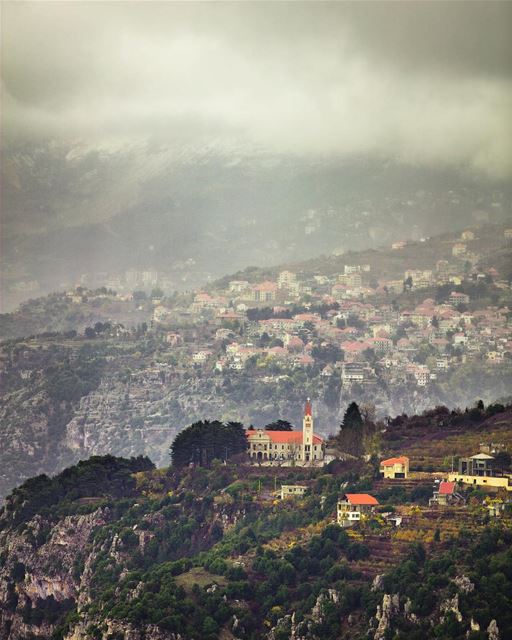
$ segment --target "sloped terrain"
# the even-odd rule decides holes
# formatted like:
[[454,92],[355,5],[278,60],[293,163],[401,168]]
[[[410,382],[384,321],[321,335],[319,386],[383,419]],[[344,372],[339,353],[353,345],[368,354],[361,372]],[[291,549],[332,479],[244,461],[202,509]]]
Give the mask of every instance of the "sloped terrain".
[[508,406],[505,410],[490,416],[483,412],[479,414],[474,410],[462,415],[450,415],[446,408],[435,411],[427,411],[422,416],[398,417],[389,423],[383,436],[383,446],[392,456],[407,449],[411,462],[411,467],[419,471],[450,470],[453,461],[456,466],[458,457],[469,456],[479,451],[480,445],[501,444],[508,450],[512,450],[512,410]]
[[[313,162],[299,157],[274,155],[247,148],[218,149],[215,145],[193,148],[176,148],[153,145],[95,148],[64,144],[43,144],[12,149],[3,164],[3,251],[6,309],[24,298],[14,287],[21,282],[37,281],[41,294],[75,283],[82,274],[121,273],[130,268],[156,269],[172,277],[176,288],[185,288],[253,264],[274,264],[299,261],[335,251],[375,248],[399,239],[417,239],[430,235],[432,227],[439,233],[457,230],[481,221],[504,222],[510,209],[510,193],[506,184],[501,191],[450,172],[407,167],[390,162],[356,160],[350,163],[328,159]],[[183,261],[190,261],[185,274],[180,268]]]
[[[432,509],[409,502],[387,506],[403,516],[401,527],[390,526],[378,513],[347,531],[332,523],[340,485],[352,491],[372,486],[375,469],[360,464],[357,481],[353,471],[334,475],[323,470],[287,469],[287,482],[305,481],[311,490],[305,498],[280,502],[272,496],[273,476],[261,469],[219,464],[213,469],[155,470],[147,459],[96,458],[71,468],[55,478],[35,477],[13,492],[0,513],[0,635],[7,640],[31,638],[71,640],[110,640],[125,637],[141,640],[237,639],[242,640],[301,638],[308,640],[381,640],[394,633],[400,638],[463,640],[472,623],[484,630],[497,628],[504,639],[511,632],[510,587],[512,560],[511,516],[508,512],[491,524],[484,508],[468,494],[469,506]],[[501,583],[498,597],[494,585]]]

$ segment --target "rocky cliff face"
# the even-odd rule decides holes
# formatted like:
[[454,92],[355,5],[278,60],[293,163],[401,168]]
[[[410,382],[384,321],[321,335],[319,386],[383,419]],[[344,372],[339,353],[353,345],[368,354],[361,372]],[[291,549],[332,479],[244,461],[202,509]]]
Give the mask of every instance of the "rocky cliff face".
[[175,398],[175,386],[164,385],[158,373],[141,358],[139,364],[142,368],[130,383],[124,382],[119,378],[119,368],[126,364],[109,358],[107,367],[94,366],[84,372],[84,368],[98,362],[94,352],[83,355],[75,352],[82,347],[78,342],[76,348],[58,348],[48,344],[43,347],[24,347],[0,350],[0,396],[0,439],[3,445],[0,449],[0,501],[15,486],[27,478],[42,473],[50,474],[57,473],[66,466],[92,455],[112,454],[126,456],[147,455],[161,466],[169,462],[169,446],[178,431],[168,406]]
[[2,552],[2,562],[0,568],[0,637],[12,640],[23,640],[29,637],[49,638],[57,624],[67,612],[74,610],[81,594],[87,593],[88,587],[87,573],[84,569],[94,552],[91,548],[91,535],[95,528],[104,524],[109,520],[109,510],[101,508],[90,514],[67,516],[53,524],[38,514],[20,528],[0,532],[0,548]]
[[148,455],[159,467],[169,463],[169,446],[178,431],[172,424],[172,417],[168,414],[167,404],[173,399],[163,387],[161,380],[155,381],[144,380],[139,383],[127,384],[111,378],[104,378],[97,390],[82,398],[71,420],[67,423],[64,438],[64,446],[76,456],[101,455],[110,452],[123,456]]
[[[108,607],[123,599],[137,603],[147,592],[142,572],[127,593],[120,586],[134,571],[134,567],[151,567],[153,563],[178,560],[207,549],[247,515],[247,508],[234,504],[232,500],[209,501],[199,498],[182,503],[183,491],[174,499],[171,492],[155,504],[143,497],[133,473],[149,467],[149,461],[138,458],[114,464],[114,457],[82,463],[60,474],[55,480],[33,479],[9,496],[4,509],[0,511],[0,640],[50,639],[69,640],[127,640],[183,640],[182,636],[144,620],[117,620],[108,614]],[[76,480],[89,487],[88,497],[79,497]],[[175,486],[180,479],[167,478],[167,487]],[[155,487],[161,480],[161,474],[155,471]],[[112,588],[105,597],[105,579]],[[150,486],[152,475],[145,476],[146,486]],[[60,500],[54,499],[60,483]],[[111,500],[117,492],[119,500]],[[105,481],[98,478],[105,472]],[[69,480],[73,473],[77,479]]]
[[73,414],[73,408],[69,404],[52,401],[45,389],[31,386],[6,393],[0,399],[0,438],[2,445],[0,452],[0,505],[2,497],[12,488],[26,478],[42,473],[55,473],[78,458],[62,442],[68,420]]
[[[15,348],[0,350],[0,437],[4,445],[0,450],[0,501],[14,487],[27,478],[41,473],[54,474],[67,466],[92,455],[147,456],[159,467],[169,464],[169,446],[180,429],[199,419],[241,420],[247,424],[264,424],[279,416],[293,416],[296,424],[300,423],[301,399],[286,394],[279,398],[279,404],[265,406],[261,400],[262,394],[261,383],[253,382],[249,400],[247,389],[237,388],[235,383],[225,386],[211,375],[180,376],[172,365],[154,362],[155,355],[144,356],[139,352],[103,356],[101,344],[93,347],[78,340],[71,346],[57,346],[41,339],[41,346],[25,344]],[[341,416],[332,416],[320,400],[316,408],[318,420],[325,425],[338,423]],[[136,342],[129,347],[133,349],[141,347]],[[101,367],[95,364],[101,359]]]

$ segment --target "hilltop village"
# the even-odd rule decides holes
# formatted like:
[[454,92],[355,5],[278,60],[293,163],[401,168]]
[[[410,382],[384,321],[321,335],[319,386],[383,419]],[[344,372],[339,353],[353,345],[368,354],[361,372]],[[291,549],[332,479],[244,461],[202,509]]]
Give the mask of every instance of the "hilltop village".
[[347,405],[354,400],[377,419],[424,412],[437,405],[462,409],[480,398],[487,404],[507,401],[512,383],[512,342],[510,268],[511,230],[504,227],[486,226],[423,241],[394,243],[394,248],[332,256],[277,269],[248,269],[189,293],[165,293],[159,286],[158,274],[151,280],[132,279],[117,292],[104,286],[93,290],[82,286],[24,303],[16,313],[0,315],[0,364],[1,386],[0,435],[6,428],[13,437],[1,452],[0,495],[34,472],[58,470],[82,457],[111,453],[128,456],[145,453],[159,466],[168,463],[168,444],[179,431],[197,419],[238,420],[257,429],[278,418],[301,424],[304,395],[312,398],[315,406],[315,434],[322,438],[336,433]]
[[[478,362],[495,367],[512,360],[512,332],[509,308],[512,301],[509,259],[512,228],[487,231],[467,230],[451,240],[424,240],[419,243],[395,242],[387,252],[367,252],[361,255],[364,261],[345,262],[340,258],[297,270],[283,269],[258,281],[259,270],[247,270],[245,279],[225,279],[202,290],[169,296],[159,287],[158,272],[126,273],[126,286],[117,281],[123,293],[104,287],[93,291],[81,286],[62,295],[55,294],[47,304],[63,311],[55,326],[82,326],[90,339],[104,332],[101,321],[96,333],[94,319],[107,320],[109,337],[128,338],[130,325],[154,332],[164,340],[173,376],[187,371],[189,376],[243,372],[270,385],[288,376],[294,371],[303,371],[309,379],[318,378],[329,386],[328,404],[337,405],[342,387],[348,395],[374,395],[376,404],[385,403],[386,389],[408,386],[420,391],[442,385],[459,366]],[[27,302],[13,322],[19,328],[23,323],[23,310],[35,318],[45,313],[45,300]],[[1,321],[7,326],[11,318],[6,314]],[[156,376],[167,370],[156,365]],[[139,285],[142,289],[126,292]],[[51,330],[51,320],[44,329]],[[332,272],[338,264],[341,271]]]
[[[461,494],[477,490],[485,499],[482,504],[488,509],[490,516],[498,517],[507,509],[512,515],[512,471],[511,456],[507,449],[511,433],[506,434],[507,443],[480,443],[478,452],[468,457],[453,454],[450,471],[432,468],[427,472],[410,469],[410,458],[404,454],[378,461],[378,473],[381,481],[376,484],[378,488],[403,486],[409,488],[417,484],[425,486],[428,482],[432,483],[433,490],[428,502],[430,507],[465,506],[466,498]],[[308,398],[304,409],[303,428],[301,432],[286,429],[277,431],[270,425],[265,429],[247,429],[248,449],[247,454],[251,463],[260,466],[319,468],[338,461],[357,460],[354,436],[364,440],[364,423],[356,405],[352,404],[347,412],[338,437],[326,440],[314,434],[314,422],[311,402]],[[375,514],[379,502],[374,496],[366,493],[348,493],[343,495],[337,505],[336,523],[344,527],[351,526]],[[282,484],[276,495],[282,499],[305,496],[308,485],[295,485]],[[395,526],[401,525],[401,518],[396,518],[394,509],[386,515]],[[347,438],[346,433],[360,430],[360,434],[355,433]],[[363,456],[368,463],[372,457],[368,454]],[[373,464],[377,465],[377,459],[373,454]],[[494,409],[501,413],[504,407]],[[364,453],[364,446],[358,450]]]
[[[274,487],[273,496],[280,499],[303,498],[312,484],[286,484],[287,472],[292,478],[296,469],[307,471],[350,467],[367,464],[373,467],[373,478],[369,485],[381,493],[383,489],[397,490],[422,488],[416,496],[420,505],[428,502],[429,507],[466,506],[470,497],[484,499],[481,503],[491,517],[500,517],[505,511],[512,516],[512,459],[508,450],[512,442],[510,426],[510,407],[496,404],[486,408],[481,401],[464,417],[449,414],[445,408],[437,408],[427,415],[420,430],[425,438],[425,447],[437,421],[444,416],[444,434],[442,446],[445,452],[452,445],[451,463],[437,466],[433,463],[426,471],[411,443],[412,424],[402,423],[401,433],[403,445],[400,455],[382,459],[381,449],[390,450],[390,442],[399,447],[392,433],[389,440],[384,435],[388,429],[362,416],[356,402],[348,407],[338,434],[325,439],[315,434],[312,402],[308,399],[304,406],[302,431],[296,431],[287,421],[276,421],[259,430],[249,426],[245,431],[242,424],[203,421],[188,427],[176,439],[171,447],[173,464],[178,467],[208,466],[235,457],[241,466],[249,464],[271,475],[276,469],[275,481],[277,486],[277,469],[282,482],[281,488]],[[342,493],[337,505],[336,522],[343,527],[350,527],[374,516],[380,501],[372,493]],[[464,456],[449,441],[449,419],[462,423],[463,443],[461,449],[467,451],[479,437],[503,437],[501,442],[480,442],[476,453]],[[402,520],[393,509],[382,516],[395,526],[400,526]],[[486,418],[491,420],[487,428],[471,428],[470,424]],[[410,503],[415,504],[415,497],[412,493]],[[422,420],[413,416],[412,422]],[[414,457],[411,466],[410,451]],[[430,496],[425,492],[431,486]]]

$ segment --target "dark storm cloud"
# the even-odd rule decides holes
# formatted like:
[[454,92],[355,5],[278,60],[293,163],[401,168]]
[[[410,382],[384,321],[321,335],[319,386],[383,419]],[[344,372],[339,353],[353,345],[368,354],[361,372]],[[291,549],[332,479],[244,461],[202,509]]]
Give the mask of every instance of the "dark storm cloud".
[[177,139],[195,142],[211,137],[229,143],[235,140],[279,151],[315,154],[379,154],[417,163],[447,163],[477,168],[491,175],[509,175],[512,166],[511,147],[512,80],[510,76],[512,6],[508,3],[415,3],[3,3],[3,60],[2,64],[4,139],[63,136],[106,144],[114,140],[140,138]]

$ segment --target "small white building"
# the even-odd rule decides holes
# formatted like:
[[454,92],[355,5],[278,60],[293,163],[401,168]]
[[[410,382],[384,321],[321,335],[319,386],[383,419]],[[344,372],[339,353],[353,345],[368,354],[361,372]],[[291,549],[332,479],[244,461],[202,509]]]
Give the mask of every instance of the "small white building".
[[303,496],[307,490],[307,487],[302,485],[281,485],[281,499],[297,497]]

